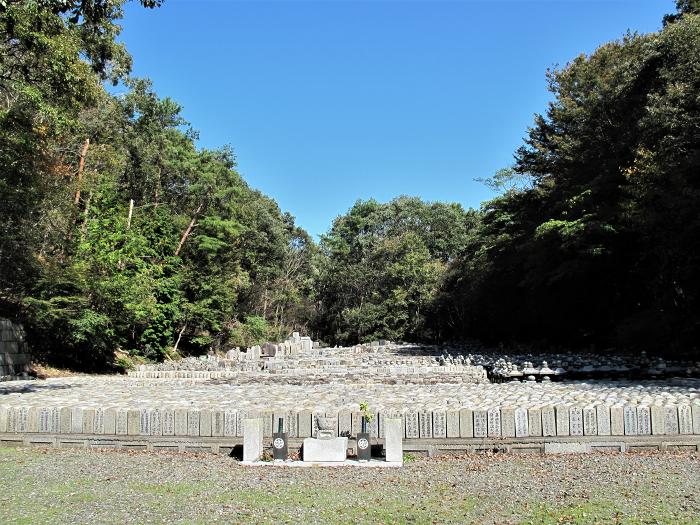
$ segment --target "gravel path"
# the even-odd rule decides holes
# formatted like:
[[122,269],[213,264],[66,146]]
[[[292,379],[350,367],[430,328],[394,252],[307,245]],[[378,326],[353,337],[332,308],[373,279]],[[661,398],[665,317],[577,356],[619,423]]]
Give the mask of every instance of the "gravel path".
[[575,456],[505,455],[478,455],[409,461],[402,469],[309,468],[295,469],[242,467],[232,458],[210,455],[78,450],[0,448],[0,523],[444,523],[700,523],[700,455],[680,453],[626,454],[599,454]]

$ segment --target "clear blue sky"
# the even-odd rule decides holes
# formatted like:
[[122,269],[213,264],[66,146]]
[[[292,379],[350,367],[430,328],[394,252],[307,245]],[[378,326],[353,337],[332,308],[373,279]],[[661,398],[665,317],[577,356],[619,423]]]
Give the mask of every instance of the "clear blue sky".
[[416,195],[428,200],[454,201],[473,208],[493,195],[474,178],[491,176],[497,169],[508,166],[536,112],[544,112],[549,97],[544,76],[547,68],[567,61],[631,30],[643,33],[660,29],[663,14],[675,11],[673,0],[575,1],[462,1],[454,2],[378,1],[358,2],[331,0],[323,2],[167,0],[159,10],[145,10],[135,2],[127,6],[122,39],[134,57],[134,75],[151,77],[157,92],[184,105],[184,116],[200,133],[200,146],[211,148],[230,143],[236,152],[240,171],[249,184],[276,199],[283,210],[293,213],[299,224],[315,236],[326,231],[335,217],[343,213],[359,198],[386,201],[401,194]]

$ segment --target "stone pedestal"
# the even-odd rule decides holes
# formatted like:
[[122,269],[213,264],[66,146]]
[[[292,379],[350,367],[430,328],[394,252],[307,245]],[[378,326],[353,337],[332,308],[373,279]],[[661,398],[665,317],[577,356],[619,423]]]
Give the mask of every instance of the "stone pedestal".
[[348,437],[337,437],[339,438],[325,439],[305,438],[303,444],[303,462],[345,462],[347,455]]
[[261,459],[263,451],[263,421],[259,418],[254,419],[243,419],[243,461],[251,462],[258,461]]

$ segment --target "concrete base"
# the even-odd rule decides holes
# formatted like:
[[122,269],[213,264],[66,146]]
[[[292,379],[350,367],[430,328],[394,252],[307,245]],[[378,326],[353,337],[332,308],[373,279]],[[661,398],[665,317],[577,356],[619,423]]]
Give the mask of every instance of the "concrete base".
[[303,462],[319,462],[323,463],[330,462],[343,462],[347,459],[348,437],[337,437],[339,438],[325,439],[306,438],[303,442]]
[[396,468],[404,466],[402,462],[390,462],[379,460],[364,461],[364,462],[346,459],[346,460],[338,462],[303,461],[265,462],[261,461],[251,462],[244,461],[239,464],[246,466],[252,466],[287,467],[292,468],[315,467],[349,467],[372,468]]

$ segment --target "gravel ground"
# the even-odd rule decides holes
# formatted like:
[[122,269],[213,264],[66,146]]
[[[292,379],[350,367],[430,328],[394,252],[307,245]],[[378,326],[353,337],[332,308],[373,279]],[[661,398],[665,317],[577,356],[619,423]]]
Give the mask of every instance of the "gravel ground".
[[683,453],[598,454],[574,456],[506,455],[477,455],[409,461],[402,469],[311,468],[301,469],[243,467],[231,458],[212,455],[110,451],[0,448],[0,523],[438,523],[700,523],[700,455]]

